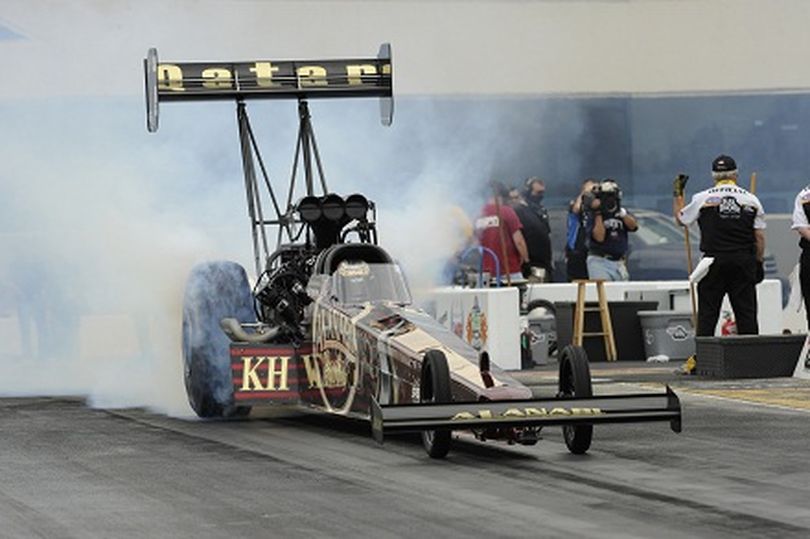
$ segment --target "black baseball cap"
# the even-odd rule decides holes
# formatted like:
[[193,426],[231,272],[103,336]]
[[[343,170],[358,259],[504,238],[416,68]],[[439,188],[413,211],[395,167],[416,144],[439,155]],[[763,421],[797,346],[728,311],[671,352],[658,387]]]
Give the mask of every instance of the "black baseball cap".
[[735,160],[731,157],[727,155],[720,155],[716,157],[712,163],[712,172],[728,172],[737,170],[737,166]]

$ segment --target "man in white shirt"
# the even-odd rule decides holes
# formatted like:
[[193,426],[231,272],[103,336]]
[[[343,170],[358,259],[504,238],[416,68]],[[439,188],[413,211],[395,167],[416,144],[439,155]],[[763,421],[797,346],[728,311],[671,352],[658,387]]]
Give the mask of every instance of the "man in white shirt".
[[756,285],[764,278],[763,264],[765,244],[764,230],[766,226],[763,207],[755,195],[737,185],[738,172],[735,160],[726,155],[720,155],[712,163],[713,187],[695,194],[688,205],[684,205],[685,176],[679,176],[674,183],[674,209],[676,221],[685,226],[697,221],[701,231],[701,250],[705,256],[714,259],[706,275],[698,284],[698,322],[695,335],[702,336],[714,336],[723,298],[727,293],[735,316],[738,334],[758,334]]

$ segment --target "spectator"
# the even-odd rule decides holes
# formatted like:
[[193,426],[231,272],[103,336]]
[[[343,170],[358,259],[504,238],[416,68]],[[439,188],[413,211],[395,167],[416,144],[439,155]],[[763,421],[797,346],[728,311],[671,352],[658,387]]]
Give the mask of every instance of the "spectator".
[[[529,258],[527,246],[521,230],[522,226],[520,221],[514,210],[506,204],[510,192],[501,182],[493,181],[489,185],[492,191],[491,195],[481,211],[480,217],[475,221],[475,228],[478,239],[481,246],[491,251],[498,258],[500,274],[506,276],[507,283],[511,284],[512,280],[523,280],[524,273],[528,274]],[[492,256],[483,255],[483,271],[488,272],[495,277],[498,273]]]
[[[509,203],[517,215],[522,225],[522,231],[528,250],[530,270],[528,276],[529,282],[547,282],[551,280],[552,272],[551,242],[547,211],[540,205],[542,213],[528,203],[519,189],[513,188],[510,192]],[[527,188],[526,193],[531,193]]]
[[595,179],[589,178],[582,181],[580,193],[569,204],[569,210],[567,218],[567,238],[565,250],[567,280],[588,279],[587,257],[588,253],[587,246],[587,239],[588,219],[592,214],[582,206],[582,201],[586,193],[590,193],[598,183]]

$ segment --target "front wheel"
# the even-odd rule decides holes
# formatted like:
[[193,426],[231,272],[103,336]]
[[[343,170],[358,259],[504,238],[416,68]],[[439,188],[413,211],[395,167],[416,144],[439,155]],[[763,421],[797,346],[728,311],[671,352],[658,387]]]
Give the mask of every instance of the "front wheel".
[[[567,397],[588,398],[592,397],[592,384],[587,354],[583,348],[568,344],[561,352],[559,367],[559,396]],[[593,429],[593,424],[565,424],[563,428],[564,440],[570,452],[574,454],[583,454],[589,450],[592,441]]]
[[[422,366],[420,388],[420,403],[449,403],[452,399],[451,394],[449,369],[445,355],[441,351],[431,350],[426,353]],[[444,458],[448,454],[451,440],[451,429],[437,429],[436,430],[422,431],[422,439],[425,450],[431,458]]]

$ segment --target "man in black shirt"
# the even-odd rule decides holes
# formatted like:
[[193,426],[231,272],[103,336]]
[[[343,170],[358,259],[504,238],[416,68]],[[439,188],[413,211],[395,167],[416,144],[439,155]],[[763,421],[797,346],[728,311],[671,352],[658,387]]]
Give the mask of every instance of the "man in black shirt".
[[676,221],[685,226],[697,221],[701,231],[701,250],[705,256],[714,259],[707,273],[698,284],[698,336],[710,336],[714,335],[723,298],[727,293],[735,315],[738,334],[758,334],[756,286],[763,278],[763,263],[765,243],[764,233],[765,225],[763,208],[757,197],[737,184],[738,172],[735,160],[726,155],[720,155],[712,163],[713,187],[695,194],[688,205],[684,206],[684,190],[687,176],[679,175],[674,182],[674,210]]
[[547,212],[541,203],[544,192],[544,186],[541,192],[532,194],[532,180],[539,181],[542,185],[542,180],[531,179],[527,181],[526,196],[533,196],[534,206],[527,200],[517,188],[510,189],[510,203],[518,217],[523,227],[523,234],[528,248],[530,272],[527,276],[530,282],[550,282],[552,274],[552,258],[550,234],[550,229]]

